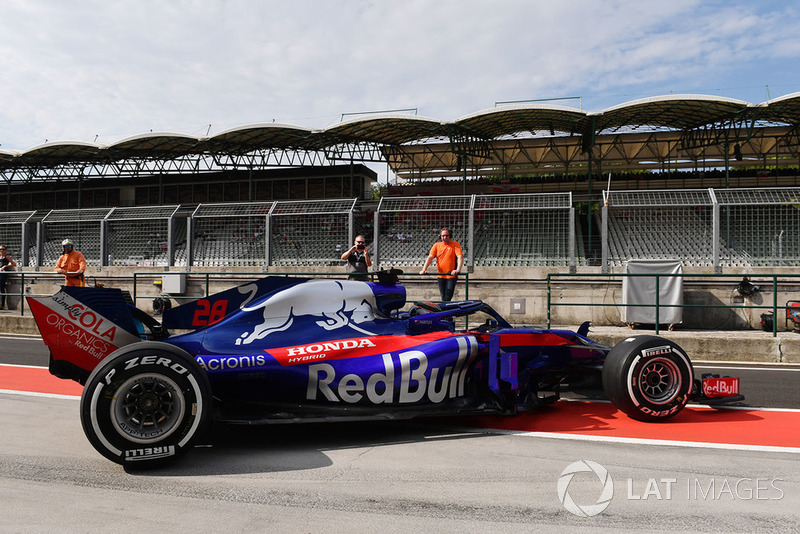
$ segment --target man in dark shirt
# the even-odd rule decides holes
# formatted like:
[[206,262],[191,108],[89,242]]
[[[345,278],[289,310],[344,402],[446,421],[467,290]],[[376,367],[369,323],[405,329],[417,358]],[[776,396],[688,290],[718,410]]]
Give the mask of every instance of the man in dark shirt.
[[354,280],[369,281],[368,273],[368,268],[372,266],[372,262],[369,256],[369,252],[365,242],[365,238],[362,234],[356,237],[353,247],[342,254],[341,259],[348,262],[347,269],[350,274],[349,279]]

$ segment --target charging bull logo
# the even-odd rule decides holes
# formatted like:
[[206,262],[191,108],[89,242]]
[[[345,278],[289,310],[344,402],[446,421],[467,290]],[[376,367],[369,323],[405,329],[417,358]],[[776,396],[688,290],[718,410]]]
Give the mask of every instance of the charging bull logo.
[[279,292],[251,307],[243,305],[242,310],[247,312],[263,309],[263,322],[255,327],[252,332],[244,332],[236,341],[236,345],[246,345],[275,333],[289,329],[298,317],[320,317],[314,324],[326,330],[332,330],[348,327],[367,335],[375,334],[356,325],[375,319],[376,299],[369,285],[359,281],[311,280]]

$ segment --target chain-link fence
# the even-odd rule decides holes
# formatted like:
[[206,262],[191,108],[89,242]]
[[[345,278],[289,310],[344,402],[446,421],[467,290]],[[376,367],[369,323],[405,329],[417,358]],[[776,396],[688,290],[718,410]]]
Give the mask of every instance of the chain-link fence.
[[11,257],[20,265],[25,265],[31,255],[29,249],[29,244],[32,240],[28,237],[29,224],[33,218],[35,211],[27,211],[23,212],[12,212],[0,213],[0,244],[5,245],[7,250],[7,255]]
[[451,239],[461,245],[465,260],[464,264],[469,265],[468,260],[471,248],[470,212],[474,198],[470,196],[434,196],[430,197],[382,197],[375,216],[373,262],[383,266],[422,266],[433,244],[439,240],[439,232],[443,227],[451,230]]
[[357,199],[284,201],[238,204],[200,204],[190,218],[192,229],[191,265],[218,267],[234,266],[301,265],[339,265],[341,250],[352,240],[353,224],[353,211]]
[[800,265],[800,188],[788,188],[784,189],[737,189],[713,190],[720,205],[720,238],[727,245],[721,257],[722,264],[735,264],[743,259],[747,265],[762,266]]
[[191,225],[192,245],[189,255],[192,266],[220,267],[233,266],[264,266],[267,261],[267,227],[269,215],[275,202],[260,202],[240,204],[200,204],[191,215]]
[[114,208],[106,217],[106,238],[107,242],[106,257],[106,264],[118,266],[129,265],[166,266],[174,263],[174,247],[178,244],[185,244],[186,233],[177,232],[174,223],[174,218],[179,206],[168,206],[136,207]]
[[474,266],[542,266],[575,264],[575,231],[571,192],[550,194],[517,194],[477,195],[474,208]]
[[619,266],[632,259],[677,259],[690,266],[725,267],[800,265],[800,188],[780,189],[716,189],[645,191],[604,191],[603,226],[603,267]]
[[459,242],[464,253],[466,266],[508,266],[575,265],[575,238],[574,213],[571,203],[571,192],[550,194],[504,194],[490,195],[383,198],[376,214],[377,253],[373,255],[382,265],[404,266],[423,265],[433,243],[438,241],[440,228],[447,228],[451,231],[452,239]]
[[270,265],[289,266],[315,265],[320,266],[337,266],[342,264],[341,253],[350,247],[354,236],[354,213],[356,198],[336,200],[302,201],[277,201],[271,213],[271,244]]
[[74,245],[74,249],[82,252],[88,263],[93,263],[97,264],[102,262],[101,246],[102,240],[102,226],[105,218],[114,208],[93,208],[90,209],[51,210],[43,219],[40,224],[41,236],[37,239],[40,248],[39,265],[54,265],[63,252],[61,244],[64,239],[70,239]]
[[[449,228],[454,239],[462,245],[466,266],[557,266],[587,264],[583,230],[576,220],[571,193],[549,193],[406,197],[383,197],[373,215],[368,207],[356,212],[356,199],[287,201],[68,210],[0,213],[0,238],[9,248],[18,263],[39,266],[53,265],[62,252],[61,241],[69,237],[90,263],[100,265],[200,266],[204,267],[339,266],[341,253],[349,248],[357,232],[365,234],[375,268],[421,266],[443,227]],[[712,189],[604,191],[599,228],[603,270],[619,266],[632,259],[675,259],[690,267],[767,267],[800,266],[800,188],[771,188],[767,189]]]
[[710,189],[694,190],[656,191],[604,191],[603,244],[604,265],[619,266],[632,259],[681,259],[685,265],[710,266],[714,265],[714,238],[713,197]]

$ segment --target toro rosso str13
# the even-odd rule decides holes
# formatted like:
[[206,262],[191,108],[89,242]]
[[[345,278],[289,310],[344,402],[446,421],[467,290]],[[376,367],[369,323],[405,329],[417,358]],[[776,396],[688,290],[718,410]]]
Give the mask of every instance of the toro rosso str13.
[[80,406],[82,426],[90,442],[104,457],[123,465],[151,466],[171,461],[191,448],[212,420],[233,423],[265,423],[354,419],[396,419],[427,415],[493,413],[512,414],[558,398],[560,387],[578,384],[601,374],[606,395],[626,415],[644,421],[660,421],[676,415],[692,399],[711,404],[739,400],[737,378],[706,377],[695,381],[691,362],[683,350],[671,340],[647,335],[631,337],[610,349],[587,338],[588,322],[576,331],[512,326],[487,304],[476,300],[438,304],[416,303],[406,310],[406,291],[397,278],[398,271],[384,271],[375,283],[348,280],[268,277],[164,311],[161,323],[132,305],[125,292],[112,288],[66,287],[51,297],[27,298],[44,341],[50,350],[50,373],[85,385]]

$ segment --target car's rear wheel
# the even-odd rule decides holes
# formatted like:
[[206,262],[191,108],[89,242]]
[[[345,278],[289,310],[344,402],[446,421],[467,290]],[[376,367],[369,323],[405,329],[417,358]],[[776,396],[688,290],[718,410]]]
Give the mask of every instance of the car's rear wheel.
[[637,336],[625,340],[613,347],[607,356],[602,371],[603,386],[606,394],[615,406],[632,418],[643,421],[661,421],[672,417],[681,411],[689,400],[693,385],[693,370],[690,360],[683,350],[674,342],[657,336]]
[[102,455],[119,464],[132,467],[152,467],[172,461],[188,451],[207,427],[211,412],[209,383],[206,374],[189,354],[171,345],[155,342],[143,342],[124,347],[104,360],[89,376],[81,400],[81,420],[87,438]]

